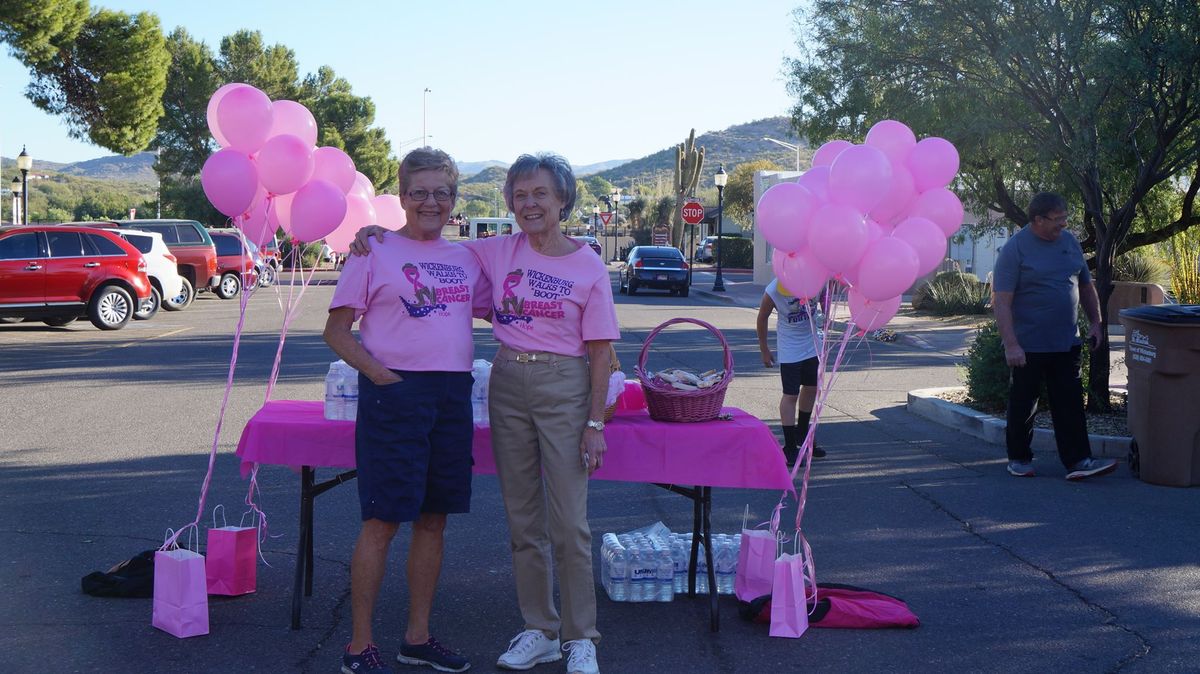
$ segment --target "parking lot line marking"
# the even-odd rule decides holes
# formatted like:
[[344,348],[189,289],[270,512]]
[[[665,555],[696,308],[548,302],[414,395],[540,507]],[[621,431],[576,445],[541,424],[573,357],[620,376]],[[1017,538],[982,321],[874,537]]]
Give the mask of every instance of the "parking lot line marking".
[[106,347],[82,354],[85,358],[91,356],[108,351],[123,348],[155,339],[172,336],[184,332],[194,329],[191,327],[183,327],[178,329],[157,335],[154,335],[143,339],[130,341],[125,343]]

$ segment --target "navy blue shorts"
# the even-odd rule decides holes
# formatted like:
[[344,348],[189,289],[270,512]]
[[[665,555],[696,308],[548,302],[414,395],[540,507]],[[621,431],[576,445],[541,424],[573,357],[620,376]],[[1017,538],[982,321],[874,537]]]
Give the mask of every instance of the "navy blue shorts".
[[819,359],[815,356],[804,360],[790,363],[780,363],[780,370],[784,395],[798,395],[802,386],[816,386],[818,382],[818,373]]
[[379,387],[360,373],[356,436],[357,481],[363,520],[376,519],[391,522],[414,522],[421,513],[469,513],[473,459],[472,454],[473,424],[470,397],[473,381],[471,372],[397,371],[403,381]]

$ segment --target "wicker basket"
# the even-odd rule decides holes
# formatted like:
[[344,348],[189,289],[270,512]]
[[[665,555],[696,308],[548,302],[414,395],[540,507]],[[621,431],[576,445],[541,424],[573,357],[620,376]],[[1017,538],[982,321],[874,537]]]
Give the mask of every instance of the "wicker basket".
[[[609,353],[610,363],[610,375],[620,370],[621,365],[614,347],[610,341]],[[617,404],[615,401],[613,404],[605,408],[603,418],[604,423],[612,421]]]
[[[690,318],[675,318],[662,323],[649,333],[643,345],[635,371],[643,386],[649,414],[654,420],[674,422],[692,422],[707,421],[718,417],[722,408],[727,387],[734,374],[732,354],[722,333],[707,322]],[[705,328],[718,339],[723,349],[725,377],[712,387],[690,391],[680,390],[653,379],[645,369],[646,359],[650,345],[659,332],[672,324],[691,323]]]

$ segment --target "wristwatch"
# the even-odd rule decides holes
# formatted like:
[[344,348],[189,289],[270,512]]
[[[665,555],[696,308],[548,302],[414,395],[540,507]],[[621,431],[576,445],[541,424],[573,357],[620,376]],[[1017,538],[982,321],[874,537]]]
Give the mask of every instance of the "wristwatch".
[[587,427],[594,429],[598,431],[603,431],[605,427],[605,422],[598,420],[593,420],[589,419],[586,424]]

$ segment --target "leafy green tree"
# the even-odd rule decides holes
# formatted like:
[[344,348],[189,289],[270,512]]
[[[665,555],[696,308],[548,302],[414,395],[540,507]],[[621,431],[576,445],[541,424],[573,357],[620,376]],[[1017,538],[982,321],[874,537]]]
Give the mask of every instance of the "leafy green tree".
[[741,222],[750,222],[755,205],[754,200],[754,174],[758,171],[769,171],[782,170],[779,166],[769,160],[755,160],[737,165],[731,172],[726,186],[724,190],[723,203],[727,216]]
[[0,41],[9,44],[15,57],[28,66],[33,66],[51,61],[60,51],[74,41],[90,13],[88,0],[6,0],[0,13]]
[[645,197],[640,196],[636,196],[626,204],[629,215],[630,226],[635,229],[643,227],[649,203]]
[[273,100],[285,99],[294,101],[298,95],[299,67],[292,50],[280,44],[266,46],[260,31],[241,30],[222,39],[218,57],[214,63],[219,83],[243,82],[258,88]]
[[306,77],[299,91],[299,101],[310,109],[318,123],[320,144],[338,147],[347,152],[355,162],[357,169],[369,178],[377,190],[394,192],[398,184],[398,162],[392,153],[391,146],[382,129],[374,126],[376,107],[369,97],[354,96],[350,83],[343,78],[337,77],[332,68],[322,66],[317,73]]
[[582,180],[587,186],[589,192],[593,195],[606,195],[611,194],[614,190],[614,185],[609,181],[604,178],[597,175],[593,175],[587,177]]
[[[86,19],[73,38],[67,41],[65,32],[54,56],[29,61],[33,77],[26,94],[37,107],[65,119],[70,135],[126,155],[145,149],[153,138],[162,110],[162,98],[170,58],[157,16],[146,11],[133,15],[100,9]],[[74,18],[72,14],[67,19],[73,27]],[[39,46],[38,53],[43,56],[46,50]],[[77,4],[67,10],[78,10]],[[42,46],[54,44],[53,39]]]
[[[1081,242],[1091,255],[1105,325],[1114,256],[1136,247],[1162,241],[1200,222],[1194,198],[1200,189],[1200,33],[1200,2],[1185,0],[815,0],[809,14],[797,9],[798,22],[811,33],[811,56],[791,63],[789,89],[798,98],[792,121],[800,136],[817,143],[835,135],[861,138],[872,122],[889,117],[905,121],[920,135],[940,135],[954,142],[961,156],[960,187],[977,210],[993,209],[1017,227],[1027,221],[1023,206],[1034,191],[1049,189],[1065,193],[1080,207]],[[1099,357],[1091,359],[1091,406],[1108,405],[1109,361],[1106,342]],[[1144,203],[1161,209],[1171,202],[1167,192],[1183,191],[1180,207],[1160,221],[1145,217]]]

